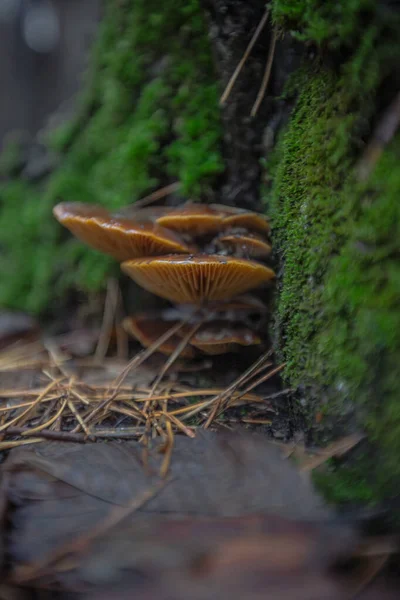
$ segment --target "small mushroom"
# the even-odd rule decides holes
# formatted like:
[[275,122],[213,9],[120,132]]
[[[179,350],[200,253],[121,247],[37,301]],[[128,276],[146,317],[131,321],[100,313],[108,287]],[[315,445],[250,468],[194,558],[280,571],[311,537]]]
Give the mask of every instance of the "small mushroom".
[[187,202],[182,206],[171,211],[161,216],[157,219],[157,223],[162,226],[180,233],[187,233],[194,236],[201,236],[216,233],[221,227],[224,215],[214,209],[208,205],[204,204]]
[[[133,317],[128,317],[124,319],[123,326],[126,332],[140,342],[146,348],[152,345],[158,339],[176,324],[176,322],[166,321],[160,318],[150,318],[144,314],[140,314]],[[172,354],[180,342],[180,338],[176,334],[171,336],[168,340],[158,347],[158,352],[168,356]],[[180,354],[185,358],[193,358],[196,353],[194,349],[187,345]]]
[[[259,345],[262,339],[250,329],[245,327],[235,326],[227,326],[226,322],[216,322],[202,326],[195,334],[190,341],[190,344],[205,354],[210,355],[218,355],[230,352],[236,352],[240,350],[240,347]],[[180,335],[185,335],[185,327],[180,333]]]
[[112,215],[101,206],[79,203],[59,203],[53,210],[55,217],[79,239],[95,249],[110,255],[120,261],[146,256],[152,256],[167,253],[186,253],[192,249],[174,233],[148,220],[142,222]]
[[145,289],[159,296],[179,304],[203,304],[207,302],[229,300],[272,279],[275,275],[271,269],[257,262],[243,259],[216,255],[174,255],[170,255],[130,260],[123,263],[121,267],[133,280]]
[[260,235],[248,233],[232,233],[234,232],[221,235],[212,242],[214,244],[219,248],[221,248],[230,255],[241,257],[263,258],[269,255],[271,251],[271,247]]
[[123,207],[114,212],[113,215],[114,216],[141,221],[148,221],[155,222],[158,218],[167,213],[170,212],[171,208],[164,206],[152,206],[141,208],[137,208],[135,204],[131,204]]
[[264,215],[243,209],[217,204],[212,204],[208,206],[217,212],[219,212],[223,217],[222,226],[224,229],[233,228],[243,228],[248,230],[266,234],[270,231],[268,220]]

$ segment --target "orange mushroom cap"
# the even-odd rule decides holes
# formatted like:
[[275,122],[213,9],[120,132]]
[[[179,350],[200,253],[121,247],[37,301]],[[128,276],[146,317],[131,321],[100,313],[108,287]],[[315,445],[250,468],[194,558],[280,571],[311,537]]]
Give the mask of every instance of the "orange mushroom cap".
[[111,215],[107,210],[97,205],[77,203],[59,203],[53,210],[55,217],[79,239],[95,249],[110,255],[120,261],[145,256],[152,256],[164,253],[186,253],[192,249],[175,234],[149,221],[142,222]]
[[267,218],[263,215],[244,209],[228,206],[217,204],[211,204],[210,206],[214,211],[219,212],[223,217],[222,225],[224,229],[229,228],[244,228],[252,231],[256,231],[262,233],[269,233],[270,227]]
[[124,262],[121,267],[133,280],[145,289],[157,295],[179,304],[200,304],[212,301],[228,300],[239,294],[256,287],[274,277],[274,272],[269,268],[257,262],[243,259],[213,255],[167,255],[150,258],[135,259]]
[[147,221],[155,222],[157,218],[158,218],[170,211],[171,209],[170,207],[162,206],[150,206],[142,208],[137,208],[135,204],[125,205],[127,206],[122,207],[113,213],[113,216],[121,217],[127,219],[132,219],[140,221],[140,222]]
[[[139,315],[132,317],[128,317],[124,319],[123,326],[126,332],[140,342],[146,348],[150,346],[159,338],[178,322],[165,321],[160,318],[150,318],[145,315]],[[179,336],[174,334],[159,347],[157,351],[168,356],[172,354],[181,340]],[[196,353],[194,349],[187,345],[183,350],[180,355],[185,358],[193,358]]]
[[271,251],[271,246],[259,235],[247,233],[246,234],[232,233],[228,233],[220,236],[214,242],[220,247],[224,248],[232,254],[236,256],[260,258],[268,256]]
[[265,217],[259,214],[251,212],[244,212],[240,214],[234,214],[227,216],[223,219],[222,225],[225,229],[230,228],[244,228],[251,231],[256,231],[264,234],[270,232],[270,227],[268,222]]
[[162,226],[181,233],[188,233],[192,235],[198,236],[210,234],[217,232],[220,228],[223,219],[223,215],[206,204],[194,203],[188,202],[182,206],[172,210],[156,219],[157,223]]
[[[199,329],[190,340],[190,344],[205,354],[212,355],[217,355],[237,351],[243,346],[251,346],[261,344],[261,338],[249,328],[237,326],[227,326],[226,322],[221,322],[215,321],[211,324],[206,324]],[[181,330],[178,335],[185,335],[187,327]]]

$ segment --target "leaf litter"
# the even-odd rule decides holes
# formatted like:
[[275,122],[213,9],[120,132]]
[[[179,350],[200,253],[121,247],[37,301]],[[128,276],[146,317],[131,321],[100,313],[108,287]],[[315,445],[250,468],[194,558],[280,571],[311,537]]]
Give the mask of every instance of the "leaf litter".
[[[4,567],[8,594],[17,590],[60,590],[89,598],[129,598],[151,598],[262,598],[266,589],[284,598],[341,598],[346,597],[395,598],[379,586],[379,595],[369,595],[384,566],[398,551],[397,540],[388,548],[367,551],[352,528],[339,522],[314,491],[307,473],[299,471],[287,458],[287,445],[272,444],[257,434],[204,431],[209,428],[220,430],[231,422],[268,426],[275,416],[274,402],[281,402],[286,390],[258,394],[255,390],[284,367],[273,365],[269,351],[225,387],[182,384],[182,373],[191,370],[176,357],[168,362],[146,349],[128,361],[119,347],[116,357],[108,357],[113,311],[106,311],[94,358],[71,352],[60,338],[17,343],[0,352],[0,450],[12,450],[1,468],[0,506],[6,526],[0,546],[6,548]],[[360,441],[360,436],[348,437],[311,457],[302,453],[303,471],[309,471],[334,455],[341,455]],[[358,560],[362,548],[364,570],[338,575],[334,569],[338,562]],[[111,284],[113,310],[118,306],[118,290]],[[254,411],[237,418],[237,408],[244,405]]]

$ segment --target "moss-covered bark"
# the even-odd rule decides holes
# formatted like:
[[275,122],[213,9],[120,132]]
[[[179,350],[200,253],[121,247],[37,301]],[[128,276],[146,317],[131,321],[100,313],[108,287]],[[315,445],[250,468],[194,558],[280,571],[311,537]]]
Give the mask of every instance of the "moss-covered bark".
[[329,2],[277,0],[273,3],[276,22],[303,40],[319,45],[319,50],[292,82],[287,93],[297,95],[297,102],[291,118],[269,163],[272,187],[265,195],[273,221],[275,244],[280,270],[274,335],[282,358],[287,362],[285,377],[293,385],[305,385],[310,428],[316,411],[323,411],[322,427],[353,422],[354,412],[357,424],[364,426],[374,447],[373,456],[357,457],[357,467],[338,475],[336,491],[332,479],[326,481],[333,498],[366,500],[396,493],[400,479],[400,263],[400,205],[397,199],[400,192],[400,137],[397,133],[384,147],[382,155],[365,181],[360,176],[359,161],[376,125],[397,92],[400,20],[398,12],[380,3],[362,2]]

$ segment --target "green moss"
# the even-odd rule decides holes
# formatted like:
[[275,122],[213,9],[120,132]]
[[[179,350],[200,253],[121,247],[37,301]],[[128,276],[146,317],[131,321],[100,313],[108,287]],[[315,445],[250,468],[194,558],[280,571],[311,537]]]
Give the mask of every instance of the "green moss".
[[[91,66],[76,119],[53,133],[48,143],[61,154],[59,168],[43,188],[11,182],[0,187],[0,241],[3,251],[1,278],[5,282],[0,293],[0,304],[36,311],[42,310],[50,300],[70,286],[86,289],[97,289],[103,285],[110,270],[111,261],[63,235],[51,215],[52,206],[60,200],[97,202],[112,209],[133,202],[150,191],[173,180],[182,182],[182,193],[195,198],[209,193],[215,177],[223,168],[219,150],[220,134],[218,95],[204,20],[198,0],[174,0],[167,5],[159,0],[109,0],[94,49]],[[8,268],[20,253],[24,247],[25,264],[23,278],[21,270]],[[39,245],[42,253],[40,267],[27,257],[33,256]],[[33,205],[41,228],[31,226]],[[8,235],[7,229],[16,231],[17,235]],[[21,295],[21,289],[29,291]]]
[[361,33],[365,23],[364,19],[374,12],[374,7],[376,3],[371,0],[275,0],[272,4],[272,13],[275,23],[286,29],[290,29],[295,37],[304,41],[312,41],[318,44],[326,44],[331,48],[336,48],[342,45],[354,46],[355,37]]
[[[364,426],[374,450],[374,458],[365,460],[359,472],[360,487],[340,468],[330,482],[332,495],[366,501],[365,481],[374,498],[395,494],[400,481],[400,314],[398,307],[400,292],[400,207],[397,199],[400,192],[399,158],[400,140],[399,135],[387,145],[368,181],[363,183],[358,180],[357,163],[370,136],[376,114],[383,109],[377,101],[385,97],[385,84],[396,71],[399,19],[396,15],[363,21],[360,11],[358,24],[352,25],[355,36],[350,39],[340,32],[341,41],[327,32],[324,39],[336,46],[345,41],[348,47],[347,59],[334,69],[318,57],[290,83],[291,93],[297,88],[298,97],[293,114],[273,156],[267,165],[273,184],[265,198],[273,221],[274,243],[280,265],[279,290],[274,328],[281,359],[288,363],[285,375],[290,385],[304,384],[315,403],[329,402],[323,409],[327,422],[332,416],[334,422],[344,424],[355,410],[359,425]],[[319,41],[312,31],[314,15],[288,11],[296,4],[279,0],[274,4],[276,19],[280,15],[297,23],[298,31],[309,40]],[[331,3],[304,2],[308,7],[326,11],[327,22],[334,23]],[[357,3],[348,3],[347,9],[355,8]],[[315,404],[310,402],[307,408],[312,412]]]
[[341,465],[333,460],[327,468],[313,473],[313,480],[329,503],[343,505],[364,503],[362,504],[373,506],[377,502],[376,490],[367,479],[365,474],[368,467],[364,459],[357,461],[351,466]]

